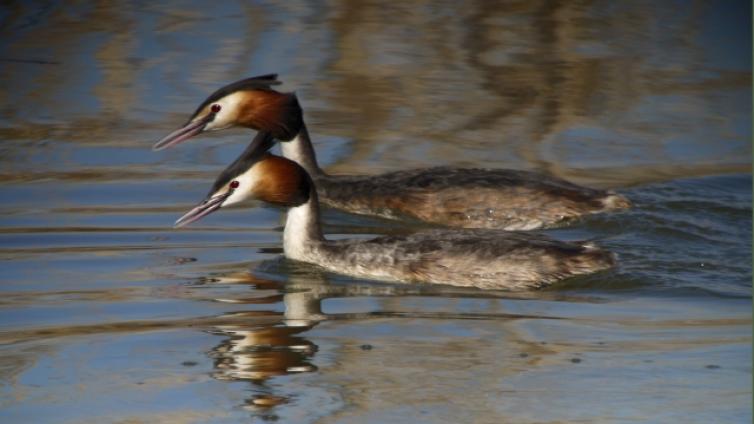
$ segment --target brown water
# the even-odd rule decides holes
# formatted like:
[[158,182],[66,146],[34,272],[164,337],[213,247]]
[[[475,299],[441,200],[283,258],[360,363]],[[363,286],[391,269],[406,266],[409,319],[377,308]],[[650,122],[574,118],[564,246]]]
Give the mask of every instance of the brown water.
[[[8,2],[0,6],[0,372],[1,422],[305,422],[336,423],[751,422],[751,103],[751,7],[749,2],[390,2],[257,3],[237,2],[69,2]],[[178,126],[208,93],[230,81],[266,72],[278,72],[286,89],[298,92],[321,161],[330,172],[370,173],[439,164],[536,169],[586,184],[617,189],[636,203],[632,211],[591,217],[549,234],[565,239],[592,239],[620,255],[621,267],[613,272],[567,281],[545,291],[519,295],[431,286],[409,286],[354,280],[281,259],[281,211],[262,205],[220,212],[185,230],[170,229],[174,220],[204,196],[216,174],[241,151],[252,135],[244,130],[225,131],[155,154],[151,144]],[[333,238],[412,230],[402,225],[327,211],[326,231]]]

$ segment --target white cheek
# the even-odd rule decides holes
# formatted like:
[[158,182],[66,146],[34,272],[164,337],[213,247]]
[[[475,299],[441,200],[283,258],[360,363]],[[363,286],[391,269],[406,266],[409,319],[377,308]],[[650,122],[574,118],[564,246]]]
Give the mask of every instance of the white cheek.
[[252,198],[252,189],[256,182],[256,178],[253,173],[249,172],[236,177],[234,180],[239,182],[239,186],[223,203],[223,207],[237,204]]
[[226,129],[232,125],[232,121],[231,121],[225,117],[221,116],[222,112],[220,114],[216,115],[215,119],[211,122],[205,126],[205,131],[214,131]]
[[240,93],[236,92],[225,97],[213,103],[221,106],[221,110],[216,114],[214,120],[205,126],[205,131],[213,131],[225,129],[235,125],[235,120],[238,114],[238,109],[242,100],[242,97]]

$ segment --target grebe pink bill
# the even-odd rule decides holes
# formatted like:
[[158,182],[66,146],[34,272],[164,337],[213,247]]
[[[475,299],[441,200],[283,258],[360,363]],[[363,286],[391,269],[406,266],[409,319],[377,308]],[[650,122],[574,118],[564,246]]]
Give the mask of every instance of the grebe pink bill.
[[324,205],[354,213],[398,220],[408,218],[442,226],[466,228],[493,228],[511,230],[525,230],[562,225],[585,215],[630,207],[628,199],[611,191],[594,189],[577,185],[561,179],[534,172],[502,169],[475,169],[439,167],[391,172],[380,175],[339,176],[327,174],[320,168],[303,119],[303,112],[295,94],[275,91],[271,87],[280,83],[274,73],[238,81],[221,88],[202,102],[185,125],[156,143],[153,150],[159,150],[179,144],[205,131],[215,131],[233,127],[241,127],[270,132],[281,141],[283,156],[300,164],[316,183],[320,199]]
[[539,288],[572,276],[592,273],[613,267],[616,263],[614,255],[590,243],[559,241],[543,235],[499,230],[463,229],[439,229],[398,236],[384,236],[366,240],[327,240],[322,234],[317,193],[314,183],[302,166],[292,161],[266,152],[275,142],[271,133],[261,131],[238,159],[220,174],[205,200],[176,221],[175,227],[185,226],[221,208],[250,199],[257,199],[285,207],[288,211],[283,237],[283,250],[287,258],[317,265],[327,270],[360,278],[411,283],[435,283],[489,289],[524,290]]

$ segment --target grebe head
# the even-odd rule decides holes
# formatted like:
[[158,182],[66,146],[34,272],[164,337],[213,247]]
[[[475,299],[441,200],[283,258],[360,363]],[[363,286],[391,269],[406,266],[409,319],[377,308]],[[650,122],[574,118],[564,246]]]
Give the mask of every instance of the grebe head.
[[176,221],[174,227],[180,227],[190,224],[219,209],[251,199],[257,199],[277,205],[289,207],[301,205],[309,200],[311,185],[311,180],[303,169],[295,162],[267,153],[274,143],[274,138],[271,133],[260,131],[244,152],[227,168],[217,178],[206,198],[199,204]]
[[281,93],[271,89],[271,86],[281,84],[275,73],[248,78],[229,84],[217,90],[201,103],[185,125],[163,138],[153,146],[153,150],[161,150],[181,143],[203,132],[221,130],[237,126],[271,132],[274,137],[284,140],[290,140],[297,134],[302,125],[302,113],[295,94]]

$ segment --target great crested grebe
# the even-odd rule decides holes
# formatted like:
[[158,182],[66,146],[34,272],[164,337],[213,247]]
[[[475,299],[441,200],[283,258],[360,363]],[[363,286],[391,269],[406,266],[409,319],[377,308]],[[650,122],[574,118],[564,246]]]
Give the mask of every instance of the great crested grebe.
[[319,166],[302,115],[302,110],[295,94],[275,91],[270,87],[281,83],[273,73],[237,81],[218,90],[201,103],[185,125],[156,143],[153,150],[160,150],[180,143],[202,132],[218,130],[236,126],[271,132],[281,142],[283,156],[296,162],[305,169],[316,183],[322,204],[357,214],[378,216],[391,219],[411,218],[430,223],[463,228],[493,228],[511,230],[527,230],[556,225],[583,215],[628,207],[630,203],[626,198],[613,192],[579,186],[564,180],[529,171],[498,169],[477,169],[438,167],[392,172],[380,175],[343,176],[326,174]]
[[465,229],[438,229],[398,236],[383,236],[368,240],[326,240],[320,226],[320,214],[316,186],[303,167],[292,161],[266,152],[275,143],[272,134],[262,131],[236,161],[221,173],[204,201],[176,221],[175,227],[187,225],[221,208],[252,198],[289,208],[283,236],[284,253],[287,258],[318,265],[330,271],[363,278],[392,281],[436,283],[492,289],[524,290],[538,288],[568,277],[595,272],[612,267],[615,263],[614,255],[589,243],[558,241],[543,235],[499,230]]

